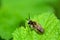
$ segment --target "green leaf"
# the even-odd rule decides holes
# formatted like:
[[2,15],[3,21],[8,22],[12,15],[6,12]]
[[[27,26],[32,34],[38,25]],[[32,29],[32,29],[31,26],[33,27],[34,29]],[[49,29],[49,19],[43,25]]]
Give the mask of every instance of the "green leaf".
[[34,16],[34,17],[30,19],[37,22],[38,22],[40,25],[41,23],[42,29],[43,27],[45,32],[42,34],[38,34],[34,29],[32,30],[26,22],[26,28],[22,26],[21,27],[16,29],[13,34],[13,40],[60,40],[59,35],[60,37],[60,33],[59,29],[60,31],[59,27],[60,29],[59,25],[60,25],[59,21],[53,13],[45,13],[43,14]]
[[[28,13],[31,13],[31,16],[39,14],[38,15],[42,13],[47,12],[48,11],[49,12],[50,11],[51,12],[51,11],[54,11],[54,9],[53,8],[56,8],[57,10],[55,11],[57,16],[60,17],[60,16],[58,16],[60,12],[59,10],[60,10],[60,6],[59,6],[60,5],[60,1],[59,0],[18,0],[18,1],[17,0],[0,0],[0,7],[1,8],[0,11],[2,11],[0,12],[0,36],[1,36],[1,38],[3,38],[3,39],[10,39],[12,36],[11,34],[16,29],[17,26],[16,25],[18,25],[19,22],[20,22],[20,25],[24,25],[24,21],[22,21],[23,20],[23,18],[26,18],[28,14]],[[2,14],[1,12],[3,12]],[[58,11],[56,12],[56,11]],[[57,13],[57,12],[59,12]],[[25,14],[23,15],[23,14]],[[22,19],[22,20],[21,20]]]

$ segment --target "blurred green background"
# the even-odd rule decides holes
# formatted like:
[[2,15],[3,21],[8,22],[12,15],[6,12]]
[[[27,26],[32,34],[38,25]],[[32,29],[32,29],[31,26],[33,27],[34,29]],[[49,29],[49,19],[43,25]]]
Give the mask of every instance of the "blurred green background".
[[60,21],[60,0],[0,0],[0,35],[1,39],[0,37],[1,40],[4,39],[8,40],[12,38],[11,32],[12,34],[13,32],[17,27],[18,29],[19,23],[21,27],[22,24],[24,27],[25,23],[24,25],[25,21],[25,18],[28,18],[30,12],[31,17],[33,17],[33,16],[42,14],[46,12],[53,12]]

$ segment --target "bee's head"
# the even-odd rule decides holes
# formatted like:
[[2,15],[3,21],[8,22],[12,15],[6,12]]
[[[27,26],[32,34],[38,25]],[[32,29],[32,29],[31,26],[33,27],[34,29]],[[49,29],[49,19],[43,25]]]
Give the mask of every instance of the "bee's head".
[[36,22],[31,20],[30,21],[29,19],[28,24],[32,25],[36,25]]
[[34,21],[30,20],[29,19],[28,24],[32,25],[34,23],[32,22]]

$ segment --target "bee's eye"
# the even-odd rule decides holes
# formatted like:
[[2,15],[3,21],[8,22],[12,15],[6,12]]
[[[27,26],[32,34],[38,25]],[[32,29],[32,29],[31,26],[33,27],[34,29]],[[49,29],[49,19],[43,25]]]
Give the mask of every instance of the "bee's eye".
[[33,22],[31,20],[27,23],[29,24],[33,24]]
[[30,24],[30,22],[27,23]]
[[32,22],[28,22],[28,24],[34,24]]

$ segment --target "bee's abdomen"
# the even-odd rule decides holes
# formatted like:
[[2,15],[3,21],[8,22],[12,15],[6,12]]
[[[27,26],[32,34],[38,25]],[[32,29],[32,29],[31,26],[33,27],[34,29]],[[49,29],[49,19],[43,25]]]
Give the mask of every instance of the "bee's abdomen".
[[41,29],[36,29],[41,33],[45,32],[44,31],[44,29],[40,28]]

